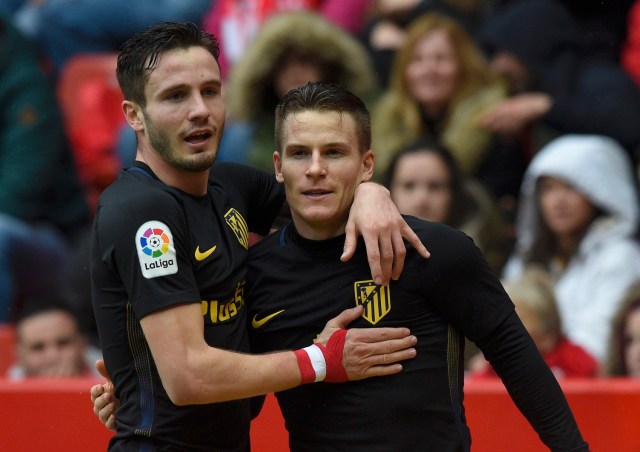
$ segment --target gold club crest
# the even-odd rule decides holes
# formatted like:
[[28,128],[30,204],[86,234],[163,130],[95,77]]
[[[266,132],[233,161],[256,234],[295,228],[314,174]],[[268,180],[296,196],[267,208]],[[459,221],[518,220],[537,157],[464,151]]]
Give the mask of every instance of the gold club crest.
[[389,313],[391,309],[390,286],[381,286],[377,285],[371,280],[365,281],[359,281],[354,283],[354,288],[356,305],[365,305],[363,317],[372,324],[378,323],[383,317]]
[[248,228],[247,224],[245,220],[239,212],[236,209],[232,208],[224,215],[225,220],[228,225],[232,230],[236,236],[241,245],[246,249],[248,249]]

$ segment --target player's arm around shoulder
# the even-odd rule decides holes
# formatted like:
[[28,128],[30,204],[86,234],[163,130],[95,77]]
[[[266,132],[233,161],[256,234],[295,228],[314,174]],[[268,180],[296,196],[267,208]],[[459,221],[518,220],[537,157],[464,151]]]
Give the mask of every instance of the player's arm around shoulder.
[[249,397],[292,388],[301,384],[324,380],[334,382],[353,380],[399,372],[401,367],[396,361],[413,357],[416,351],[411,348],[416,341],[406,328],[387,328],[380,332],[362,331],[355,333],[347,332],[342,326],[361,315],[361,309],[349,310],[329,322],[325,330],[326,344],[315,345],[293,352],[283,352],[259,355],[243,354],[210,347],[204,340],[201,308],[199,303],[186,303],[157,311],[142,318],[141,325],[153,356],[164,387],[172,402],[177,405],[213,403]]

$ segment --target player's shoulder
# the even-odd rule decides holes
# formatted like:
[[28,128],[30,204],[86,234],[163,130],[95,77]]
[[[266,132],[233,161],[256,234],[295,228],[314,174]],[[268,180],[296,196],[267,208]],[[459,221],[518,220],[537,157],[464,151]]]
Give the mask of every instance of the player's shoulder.
[[235,190],[243,190],[245,186],[267,180],[273,179],[273,176],[259,169],[240,163],[224,161],[216,161],[212,166],[209,175],[209,186],[220,186],[227,189],[231,187]]
[[99,198],[103,199],[107,199],[111,202],[125,205],[134,202],[139,202],[145,199],[150,198],[154,199],[158,197],[160,198],[173,196],[169,194],[176,191],[176,190],[149,175],[140,174],[135,172],[125,170],[120,173],[117,179],[104,190]]
[[403,216],[408,225],[410,226],[432,255],[445,253],[452,256],[462,256],[476,251],[476,247],[474,241],[467,235],[461,231],[443,223],[431,222],[407,215]]
[[421,239],[430,241],[447,239],[448,240],[457,240],[462,239],[467,236],[458,230],[451,227],[443,223],[433,222],[425,220],[409,215],[403,215],[403,217],[407,223],[412,229]]
[[281,246],[281,235],[284,229],[279,229],[275,231],[262,238],[250,247],[249,252],[250,257],[264,256],[277,251]]
[[121,176],[102,192],[98,202],[98,209],[101,221],[110,220],[118,223],[123,222],[136,221],[137,218],[164,216],[163,214],[174,215],[176,211],[180,210],[179,191],[157,180],[131,174],[125,171]]

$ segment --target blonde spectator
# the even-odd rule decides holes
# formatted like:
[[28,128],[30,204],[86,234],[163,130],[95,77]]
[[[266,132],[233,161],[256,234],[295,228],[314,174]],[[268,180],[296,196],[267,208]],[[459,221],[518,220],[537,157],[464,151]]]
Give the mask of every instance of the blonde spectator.
[[[554,374],[557,378],[568,377],[595,377],[598,372],[598,365],[595,359],[582,347],[571,342],[562,332],[561,326],[562,322],[557,308],[553,290],[553,284],[548,273],[539,268],[529,267],[520,279],[503,282],[504,287],[514,304],[516,312],[534,341],[539,351]],[[470,372],[470,377],[480,377],[497,376],[488,363],[482,359],[474,359],[472,364],[476,367]]]
[[475,175],[492,147],[492,134],[479,126],[476,118],[506,96],[506,88],[489,69],[487,62],[473,40],[461,25],[453,19],[436,13],[428,13],[415,20],[408,29],[404,45],[397,50],[388,88],[374,108],[372,126],[377,172],[383,173],[394,153],[420,137],[429,136],[443,143],[452,152],[464,175]]

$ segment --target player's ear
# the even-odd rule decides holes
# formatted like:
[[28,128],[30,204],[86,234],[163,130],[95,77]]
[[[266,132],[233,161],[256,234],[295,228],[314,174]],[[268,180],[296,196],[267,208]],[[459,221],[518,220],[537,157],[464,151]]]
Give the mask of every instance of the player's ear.
[[374,152],[371,150],[369,150],[362,155],[362,167],[361,180],[362,182],[371,180],[373,176],[374,166]]
[[144,129],[144,123],[142,109],[137,103],[128,100],[124,100],[121,105],[125,116],[126,120],[133,130],[137,132],[142,132]]
[[275,172],[276,180],[280,183],[284,182],[281,169],[282,169],[282,161],[279,152],[275,151],[273,154],[274,168]]

